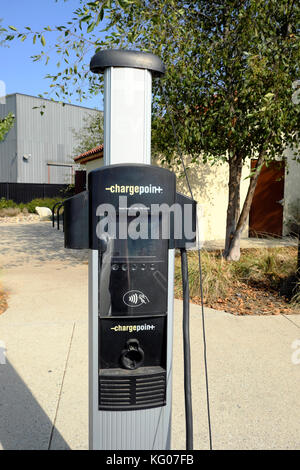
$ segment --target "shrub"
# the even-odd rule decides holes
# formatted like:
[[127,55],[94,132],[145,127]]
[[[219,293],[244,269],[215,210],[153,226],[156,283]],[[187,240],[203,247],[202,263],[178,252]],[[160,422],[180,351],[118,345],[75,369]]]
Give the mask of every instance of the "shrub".
[[62,200],[62,198],[37,198],[26,204],[25,203],[23,208],[27,208],[28,212],[31,213],[35,213],[35,207],[47,207],[51,209],[52,211],[53,206],[58,202]]
[[[281,280],[295,273],[297,261],[297,249],[294,247],[285,247],[283,248],[263,248],[242,250],[240,261],[234,262],[228,262],[223,259],[220,252],[211,252],[202,250],[201,254],[203,277],[203,292],[206,302],[213,302],[219,299],[225,299],[228,295],[228,290],[234,285],[238,287],[241,283],[273,290],[279,291]],[[200,298],[198,256],[197,252],[190,251],[188,255],[189,265],[190,294],[192,298]],[[177,256],[175,267],[175,292],[178,297],[182,297],[180,256]],[[300,302],[300,292],[293,298],[294,302]]]
[[[203,250],[201,255],[203,278],[203,294],[206,301],[214,301],[221,297],[224,298],[227,294],[228,287],[232,282],[233,278],[232,273],[232,264],[225,261],[220,254]],[[198,256],[197,252],[189,252],[189,271],[190,293],[191,297],[200,298],[199,281],[199,273]],[[175,274],[175,293],[181,297],[182,296],[181,277],[181,272],[180,257],[176,257]]]
[[0,200],[0,209],[15,208],[19,205],[12,200],[7,200],[6,198],[2,197]]
[[299,273],[298,275],[298,280],[299,280],[296,284],[295,288],[294,289],[294,294],[292,298],[292,303],[300,306],[300,286]]
[[17,215],[21,212],[19,208],[4,208],[0,209],[0,218],[3,217],[12,217]]
[[[65,198],[61,197],[57,197],[55,198],[37,198],[27,203],[21,203],[17,204],[12,200],[8,200],[4,198],[0,198],[0,210],[13,209],[18,209],[18,212],[15,213],[11,212],[11,216],[15,215],[21,211],[25,214],[31,213],[35,213],[35,207],[47,207],[52,210],[53,206],[58,202],[62,201]],[[4,217],[4,215],[1,216]]]

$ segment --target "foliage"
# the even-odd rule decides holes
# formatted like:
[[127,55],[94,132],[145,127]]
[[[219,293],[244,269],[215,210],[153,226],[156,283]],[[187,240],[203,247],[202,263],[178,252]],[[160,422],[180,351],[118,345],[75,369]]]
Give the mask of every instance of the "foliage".
[[292,299],[292,302],[295,304],[300,306],[300,282],[299,282],[296,287],[295,289],[295,293]]
[[14,116],[12,113],[9,113],[4,119],[0,119],[0,142],[3,141],[6,135],[13,126],[15,117]]
[[63,200],[63,198],[55,197],[57,198],[37,198],[27,203],[17,203],[12,200],[8,200],[4,198],[0,198],[0,210],[5,209],[19,209],[20,211],[24,211],[24,209],[27,209],[29,213],[35,213],[35,207],[47,207],[51,209],[52,211],[53,206],[58,202]]
[[[37,198],[23,205],[27,208],[29,213],[35,213],[35,207],[47,207],[51,209],[52,211],[53,206],[58,202],[62,201],[62,198],[57,197],[55,198]],[[20,204],[19,207],[21,206]]]
[[[268,0],[264,2],[256,0],[201,1],[191,2],[180,0],[163,1],[125,0],[121,1],[101,0],[88,2],[82,0],[80,7],[75,10],[72,20],[65,25],[47,26],[42,31],[36,32],[29,26],[18,32],[13,25],[1,30],[7,42],[17,38],[22,41],[31,38],[34,44],[39,39],[43,48],[40,55],[34,56],[33,60],[50,60],[46,47],[46,34],[61,33],[55,46],[66,67],[62,72],[49,77],[59,97],[65,98],[76,92],[83,98],[82,90],[71,87],[84,79],[89,85],[88,93],[99,93],[99,88],[94,76],[88,70],[86,59],[92,55],[93,47],[96,51],[109,47],[139,49],[156,53],[162,58],[168,69],[163,84],[179,133],[181,144],[185,152],[198,158],[202,151],[204,160],[228,160],[227,153],[243,152],[244,159],[254,155],[267,144],[269,159],[282,153],[288,143],[297,143],[295,131],[299,122],[299,108],[292,103],[293,84],[299,77],[299,32],[298,25],[300,10],[298,2]],[[155,139],[155,147],[170,159],[173,155],[174,148],[169,119],[165,114],[166,104],[158,81],[155,88],[155,115],[158,119],[160,138]]]
[[19,214],[20,214],[21,210],[18,208],[2,208],[4,209],[0,209],[0,218],[3,217],[13,217]]
[[98,146],[103,143],[103,113],[100,111],[96,114],[87,115],[84,119],[84,124],[83,128],[79,131],[72,130],[77,142],[73,152],[75,157],[81,154]]
[[[243,0],[199,0],[191,2],[179,0],[102,0],[91,1],[81,0],[80,5],[73,13],[72,19],[64,25],[46,27],[41,31],[33,31],[30,26],[19,32],[13,25],[2,29],[2,36],[6,44],[18,37],[22,41],[31,38],[34,44],[39,39],[43,51],[32,60],[43,60],[48,63],[51,53],[47,48],[47,34],[60,34],[54,47],[60,58],[58,74],[47,76],[51,81],[51,87],[57,98],[67,99],[76,92],[80,99],[100,91],[99,78],[89,72],[87,63],[93,52],[106,48],[127,48],[153,52],[161,57],[167,68],[165,78],[154,82],[153,131],[153,149],[170,162],[179,157],[169,115],[174,119],[180,145],[184,153],[191,155],[194,162],[228,163],[230,170],[225,252],[228,259],[237,259],[239,255],[239,238],[247,219],[261,165],[281,156],[288,145],[293,148],[296,156],[299,145],[297,132],[299,128],[300,106],[294,95],[299,93],[299,70],[300,48],[299,33],[300,3],[292,0]],[[240,193],[241,169],[247,158],[258,157],[258,167],[251,181],[243,209],[240,214]],[[238,245],[238,253],[232,256],[232,252]]]
[[[219,252],[202,251],[203,287],[204,296],[206,303],[211,303],[220,299],[225,299],[228,295],[228,288],[234,286],[240,286],[244,284],[255,286],[263,287],[267,290],[274,290],[279,292],[282,279],[287,278],[295,272],[297,263],[297,249],[293,247],[286,248],[264,248],[243,250],[240,260],[235,263],[226,263]],[[198,257],[197,253],[189,252],[189,270],[190,292],[191,298],[200,298]],[[177,256],[175,267],[175,292],[177,296],[182,297],[181,275],[180,260]]]
[[67,185],[66,188],[61,189],[59,192],[61,194],[61,198],[62,200],[73,196],[75,195],[75,184],[72,183],[72,184]]
[[12,200],[7,200],[6,198],[2,197],[0,200],[0,209],[12,208],[16,208],[17,207],[17,203],[16,203]]

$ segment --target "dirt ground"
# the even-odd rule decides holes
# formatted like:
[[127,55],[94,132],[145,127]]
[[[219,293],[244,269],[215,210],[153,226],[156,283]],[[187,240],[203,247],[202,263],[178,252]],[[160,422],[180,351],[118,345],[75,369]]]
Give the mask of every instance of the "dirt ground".
[[263,288],[261,288],[244,284],[236,287],[237,288],[229,288],[229,296],[225,299],[218,299],[218,301],[210,304],[206,304],[206,306],[217,310],[221,310],[236,315],[268,315],[291,314],[300,314],[300,306],[291,304],[284,297],[280,296],[278,292],[274,291],[269,291]]

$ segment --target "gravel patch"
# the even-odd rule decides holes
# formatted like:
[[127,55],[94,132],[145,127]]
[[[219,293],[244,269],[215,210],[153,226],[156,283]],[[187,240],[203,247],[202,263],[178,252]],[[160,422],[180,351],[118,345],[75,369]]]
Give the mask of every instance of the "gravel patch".
[[3,224],[21,224],[32,223],[36,223],[40,221],[40,219],[39,215],[35,214],[26,214],[20,213],[16,216],[10,217],[0,217],[0,225]]

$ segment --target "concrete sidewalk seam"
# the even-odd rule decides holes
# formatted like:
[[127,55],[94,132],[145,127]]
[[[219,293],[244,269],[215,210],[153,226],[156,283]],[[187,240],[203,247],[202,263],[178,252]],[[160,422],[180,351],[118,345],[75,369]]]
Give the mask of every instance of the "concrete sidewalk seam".
[[62,392],[64,384],[67,369],[71,350],[74,334],[76,324],[74,321],[68,351],[65,365],[61,384],[58,400],[54,418],[51,431],[47,450],[51,450],[51,446],[55,427],[58,414],[59,407],[62,395]]
[[287,317],[289,316],[282,314],[283,317],[295,326],[300,329],[300,326],[294,322],[294,321]]

